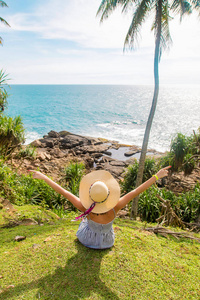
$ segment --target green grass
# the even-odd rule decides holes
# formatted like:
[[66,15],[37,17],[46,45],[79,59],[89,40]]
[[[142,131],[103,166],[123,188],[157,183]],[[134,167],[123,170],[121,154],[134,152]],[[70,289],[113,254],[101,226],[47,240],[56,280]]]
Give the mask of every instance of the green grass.
[[[74,217],[74,212],[66,218],[56,221],[54,225],[46,224],[42,226],[21,226],[0,230],[0,278],[0,300],[8,299],[19,300],[24,299],[28,300],[37,299],[47,300],[56,299],[60,300],[81,299],[89,299],[93,300],[102,299],[132,299],[143,300],[164,299],[168,300],[173,299],[179,300],[199,299],[200,291],[199,283],[200,273],[200,244],[194,241],[184,239],[178,240],[171,238],[167,239],[142,230],[144,224],[128,220],[116,219],[114,225],[116,237],[114,248],[106,250],[92,250],[81,245],[77,240],[75,235],[80,222],[70,222]],[[14,242],[15,235],[25,235],[26,239],[20,242]]]
[[46,209],[41,206],[37,205],[32,205],[28,204],[21,206],[13,205],[14,211],[11,212],[5,208],[1,208],[0,211],[0,226],[4,226],[9,223],[9,220],[21,221],[24,219],[30,218],[38,222],[39,223],[51,223],[55,222],[58,218],[58,216],[51,211]]

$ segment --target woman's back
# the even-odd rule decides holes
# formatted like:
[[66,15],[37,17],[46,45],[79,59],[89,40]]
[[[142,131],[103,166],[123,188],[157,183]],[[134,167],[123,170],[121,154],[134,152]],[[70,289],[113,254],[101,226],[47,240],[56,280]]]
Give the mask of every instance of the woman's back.
[[[113,225],[114,218],[109,222],[105,224],[100,223],[93,220],[92,220],[89,215],[88,218],[83,219],[79,226],[79,228],[76,235],[80,242],[84,245],[90,248],[99,249],[104,249],[112,247],[114,243],[114,238],[115,238],[114,234]],[[111,213],[115,216],[115,213],[114,208]],[[104,215],[104,219],[105,221],[105,217]]]

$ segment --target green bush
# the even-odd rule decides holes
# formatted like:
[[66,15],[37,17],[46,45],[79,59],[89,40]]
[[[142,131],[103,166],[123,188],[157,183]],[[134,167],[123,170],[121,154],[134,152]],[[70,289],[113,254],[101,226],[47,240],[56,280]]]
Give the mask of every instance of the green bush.
[[24,146],[20,149],[16,155],[16,158],[35,158],[36,156],[36,147],[31,146],[33,145],[30,145],[26,146],[24,148]]
[[[120,182],[122,193],[127,193],[134,189],[135,187],[136,180],[138,171],[139,162],[136,160],[135,160],[134,164],[128,166],[124,178],[122,182]],[[143,178],[143,182],[149,179],[154,174],[158,171],[158,166],[157,166],[154,158],[146,158],[145,163]]]
[[140,195],[138,203],[138,214],[142,221],[152,222],[156,222],[156,220],[160,215],[160,201],[157,196],[157,195],[159,192],[157,187],[153,186],[151,187]]
[[189,153],[187,154],[186,154],[183,161],[183,165],[182,167],[185,174],[186,175],[192,174],[191,173],[195,167],[196,163],[195,159],[193,158],[193,154]]
[[24,143],[25,139],[24,134],[25,136],[25,130],[23,126],[22,120],[20,116],[13,118],[6,116],[2,115],[0,118],[0,155],[4,158],[8,157],[15,149],[17,147],[23,143]]
[[[7,99],[9,95],[8,94],[5,88],[8,84],[7,83],[8,79],[7,76],[8,76],[1,68],[0,73],[0,113],[2,113],[5,109],[7,106]],[[1,43],[1,37],[0,39],[0,45]]]
[[176,171],[183,170],[185,174],[186,175],[190,174],[197,164],[198,161],[200,156],[200,128],[199,128],[196,133],[195,133],[190,136],[186,136],[180,133],[176,133],[178,134],[172,139],[171,144],[170,151],[166,153],[166,155],[161,158],[160,161],[161,166],[164,167],[168,165],[172,165],[172,171]]
[[188,149],[188,140],[186,136],[180,133],[178,133],[176,137],[172,140],[171,145],[170,151],[173,155],[174,161],[174,169],[177,170],[182,166],[183,161]]
[[38,204],[44,207],[53,208],[53,207],[58,208],[62,207],[66,201],[66,199],[57,193],[47,184],[44,181],[40,180],[33,179],[31,175],[20,175],[16,173],[6,166],[5,164],[1,163],[0,166],[0,196],[7,199],[12,203],[17,205],[32,204]]
[[171,205],[173,209],[178,216],[182,221],[190,223],[191,222],[196,222],[200,214],[200,185],[198,182],[193,190],[181,194],[177,196],[172,192],[164,188],[159,190],[157,187],[153,186],[140,195],[138,205],[138,214],[143,221],[152,222],[156,222],[156,219],[160,216],[161,212],[161,203],[157,196],[158,193],[163,199],[170,200]]
[[62,179],[65,181],[65,184],[68,190],[72,193],[77,196],[79,195],[79,188],[80,182],[82,178],[85,173],[85,165],[82,163],[75,162],[70,162],[70,163],[65,169],[64,173],[65,173]]
[[[59,209],[64,209],[65,203],[68,203],[71,209],[75,210],[74,206],[65,198],[59,194],[54,191],[45,181],[41,180],[33,179],[31,175],[20,175],[13,171],[11,169],[1,162],[0,165],[0,196],[9,199],[13,204],[20,205],[29,204],[42,205],[43,207]],[[65,170],[65,179],[67,180],[64,185],[64,189],[65,188],[78,196],[79,187],[80,181],[84,173],[84,164],[74,163],[76,164],[71,163]]]
[[177,212],[177,213],[181,219],[185,222],[195,222],[199,216],[200,214],[200,185],[198,182],[193,190],[185,193],[183,193],[177,197],[176,206],[178,207]]

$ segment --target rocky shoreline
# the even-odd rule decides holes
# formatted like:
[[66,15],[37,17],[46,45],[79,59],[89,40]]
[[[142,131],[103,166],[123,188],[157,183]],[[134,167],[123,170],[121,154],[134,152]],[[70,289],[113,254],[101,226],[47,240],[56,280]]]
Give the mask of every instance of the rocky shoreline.
[[[12,160],[12,166],[17,169],[19,173],[27,174],[29,169],[37,169],[49,176],[54,180],[57,181],[61,178],[65,168],[71,162],[84,162],[87,172],[94,170],[104,169],[108,171],[118,180],[122,179],[124,174],[125,169],[137,159],[138,159],[141,151],[141,147],[120,144],[116,141],[106,140],[106,139],[83,136],[71,133],[67,131],[56,132],[52,130],[42,138],[34,141],[30,144],[36,148],[36,157],[33,158],[27,157],[19,159],[15,157]],[[178,193],[185,192],[193,188],[196,183],[200,181],[200,168],[198,167],[190,175],[186,176],[181,172],[172,174],[165,180],[165,184],[169,189],[178,194]],[[150,148],[146,154],[156,158],[165,155]]]
[[[66,160],[66,164],[70,160],[83,161],[85,165],[87,170],[97,169],[95,170],[102,169],[109,171],[115,178],[120,178],[124,170],[129,164],[133,163],[133,160],[137,159],[141,151],[140,147],[120,144],[118,142],[104,139],[100,138],[96,138],[78,135],[65,131],[57,132],[51,131],[41,139],[36,140],[30,144],[37,148],[37,157],[38,163],[40,162],[56,160],[58,161],[59,159]],[[160,155],[162,154],[155,151],[157,150],[149,150],[150,155]]]

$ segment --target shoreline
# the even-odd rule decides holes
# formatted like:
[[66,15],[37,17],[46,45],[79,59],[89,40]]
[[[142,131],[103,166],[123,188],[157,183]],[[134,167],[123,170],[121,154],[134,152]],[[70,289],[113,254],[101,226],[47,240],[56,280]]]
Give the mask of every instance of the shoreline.
[[[23,168],[27,170],[29,169],[40,168],[44,173],[48,173],[51,177],[53,175],[55,179],[60,177],[59,173],[63,171],[66,166],[71,162],[83,162],[87,171],[103,169],[108,171],[118,180],[122,179],[125,170],[129,165],[134,163],[135,159],[139,158],[142,148],[132,145],[121,144],[116,141],[111,140],[80,135],[65,131],[58,132],[51,130],[48,134],[43,136],[43,138],[35,140],[35,141],[29,144],[35,147],[37,152],[36,157],[33,161],[26,161]],[[147,153],[148,156],[159,157],[165,154],[150,148]]]
[[[114,140],[110,140],[106,138],[99,137],[95,137],[91,136],[78,134],[67,131],[63,131],[57,132],[53,130],[50,131],[50,132],[45,135],[41,138],[35,140],[25,145],[34,145],[38,146],[37,142],[35,141],[43,141],[45,144],[45,139],[53,138],[57,138],[60,135],[64,137],[66,135],[84,139],[98,140],[101,144],[107,145],[109,150],[105,155],[109,155],[113,159],[125,161],[131,158],[133,158],[139,160],[141,151],[141,147],[137,145],[122,143],[118,141]],[[161,156],[165,154],[167,152],[162,152],[152,148],[148,148],[147,151],[146,155],[149,156]]]

